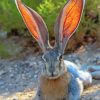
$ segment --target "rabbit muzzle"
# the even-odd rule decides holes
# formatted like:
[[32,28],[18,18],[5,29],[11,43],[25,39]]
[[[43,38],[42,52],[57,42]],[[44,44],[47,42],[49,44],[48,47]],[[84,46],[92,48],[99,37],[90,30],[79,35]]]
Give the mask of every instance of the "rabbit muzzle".
[[47,78],[51,79],[55,79],[59,77],[63,74],[65,73],[65,69],[64,62],[62,55],[59,53],[58,49],[54,48],[55,49],[52,49],[44,54],[42,57],[44,65],[43,70],[43,76],[44,74]]

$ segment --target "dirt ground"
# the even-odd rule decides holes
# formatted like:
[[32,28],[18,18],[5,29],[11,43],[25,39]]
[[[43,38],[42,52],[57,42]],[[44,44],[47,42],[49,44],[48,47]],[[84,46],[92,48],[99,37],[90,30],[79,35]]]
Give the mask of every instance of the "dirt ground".
[[[80,100],[100,100],[100,81],[94,81],[93,85],[84,90],[84,92],[82,96],[82,99]],[[36,91],[33,87],[33,89],[30,89],[22,92],[18,92],[10,95],[11,96],[5,96],[7,97],[3,96],[0,96],[0,100],[32,100],[32,97],[33,99],[36,93]]]
[[[36,93],[37,87],[38,75],[40,74],[42,66],[43,66],[43,62],[41,61],[41,57],[33,54],[34,55],[31,55],[22,59],[9,59],[11,60],[0,59],[0,100],[32,100],[34,97]],[[97,51],[94,50],[90,48],[89,49],[82,53],[83,52],[78,53],[63,57],[67,60],[73,61],[79,65],[85,65],[83,64],[92,65],[100,65],[100,48],[96,49]],[[92,85],[85,88],[83,93],[82,96],[81,100],[100,100],[100,80],[93,80],[93,81]],[[79,56],[80,56],[79,59],[77,56]],[[76,56],[76,54],[78,55]]]
[[93,84],[91,86],[84,90],[84,92],[82,96],[82,100],[100,100],[100,80],[96,81],[97,80],[93,80]]

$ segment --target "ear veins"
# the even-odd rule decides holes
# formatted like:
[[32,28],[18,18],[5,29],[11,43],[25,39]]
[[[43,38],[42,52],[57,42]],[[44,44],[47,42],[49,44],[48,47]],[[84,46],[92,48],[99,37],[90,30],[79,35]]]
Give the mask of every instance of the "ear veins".
[[[59,42],[58,40],[59,43],[58,44],[60,48],[60,50],[63,54],[65,49],[65,48],[68,41],[73,34],[76,30],[79,24],[83,10],[84,6],[85,0],[69,0],[69,1],[65,6],[60,14],[60,17],[57,18],[59,18],[57,23],[56,24],[57,29],[59,30],[58,33],[57,33],[59,36]],[[59,25],[57,28],[57,24],[59,21]],[[58,28],[59,26],[59,29]]]
[[[37,29],[39,31],[37,28],[37,26],[35,20],[32,19],[32,15],[27,9],[21,2],[21,0],[16,0],[16,4],[19,11],[23,19],[23,20],[28,28],[33,37],[33,34],[31,32],[34,32],[34,38],[37,40],[39,39],[39,35],[37,33]],[[30,23],[31,23],[31,24],[30,25]]]
[[[36,21],[38,20],[38,17],[42,20],[39,20],[41,22],[39,24],[43,22],[42,18],[39,17],[35,11],[34,11],[25,5],[24,6],[21,2],[21,0],[15,0],[17,7],[23,19],[23,20],[25,23],[31,34],[38,42],[44,53],[46,50],[45,49],[47,48],[44,47],[44,43],[42,39],[40,31],[41,31],[39,28],[39,27]],[[36,13],[36,16],[35,14],[33,18],[32,12],[33,11],[33,13]],[[44,27],[43,28],[47,26],[43,23],[44,25]],[[43,32],[43,31],[41,32],[46,33],[48,32]],[[48,40],[43,40],[46,41]],[[36,18],[37,16],[37,20]],[[44,35],[43,37],[45,37]],[[41,26],[42,28],[42,25]]]
[[[63,36],[64,34],[67,35],[67,37],[69,37],[69,38],[71,37],[70,35],[75,31],[76,26],[78,26],[78,24],[80,20],[80,17],[81,17],[81,13],[80,13],[83,7],[80,7],[80,10],[79,7],[77,3],[79,2],[76,0],[76,1],[73,0],[73,1],[71,1],[72,3],[68,6],[69,7],[69,9],[66,10],[66,13],[67,13],[67,11],[68,11],[68,13],[67,16],[65,16],[66,18],[65,18],[64,25],[63,25]],[[71,25],[72,27],[70,27]],[[81,5],[82,6],[82,4]],[[72,7],[70,8],[70,7]],[[69,10],[69,11],[68,10]]]
[[[36,12],[34,11],[32,9],[26,6],[26,7],[31,13],[32,16],[34,16],[34,18],[32,19],[36,20],[35,23],[38,23],[38,24],[36,24],[36,26],[38,31],[37,30],[38,40],[37,41],[39,42],[40,47],[42,48],[43,52],[45,52],[47,50],[45,49],[44,45],[43,45],[44,43],[43,43],[43,40],[41,34],[40,34],[42,32],[43,29],[41,30],[38,27],[40,27],[39,25],[40,24],[40,21],[42,20],[43,21],[41,17],[41,20],[38,21],[38,19],[37,19],[39,17]],[[35,12],[37,16],[37,18],[36,18],[36,16],[34,15]],[[44,23],[45,27],[47,26]],[[33,37],[35,36],[32,34]],[[32,11],[34,12],[33,14]],[[41,25],[41,27],[43,26]],[[37,21],[37,22],[36,22]],[[41,31],[41,32],[40,32]],[[33,32],[32,32],[33,33]],[[45,37],[45,36],[44,37]],[[44,41],[45,41],[45,40]]]
[[[32,17],[32,14],[27,10],[30,13],[31,16],[31,19],[29,18],[30,21],[29,23],[30,26],[29,26],[30,33],[32,34],[32,35],[37,41],[39,41],[39,36],[38,33],[40,33],[40,31],[39,32],[38,25],[36,24],[35,19]],[[28,23],[26,19],[26,23]],[[26,8],[28,8],[27,5]],[[37,32],[34,32],[34,30]],[[28,25],[26,25],[28,27]],[[32,33],[34,33],[34,35]],[[33,30],[31,31],[31,30]],[[30,16],[29,17],[30,17]],[[27,18],[26,18],[27,19]],[[32,18],[33,18],[33,19]],[[33,19],[34,19],[34,20]],[[31,23],[31,24],[30,24]],[[33,25],[33,26],[32,26]]]
[[[63,35],[66,35],[65,31],[71,26],[70,23],[72,23],[73,18],[72,17],[70,17],[70,13],[72,9],[73,9],[77,1],[75,3],[69,11],[65,19],[65,18],[64,25],[63,25],[63,32],[64,34]],[[70,20],[67,18],[70,17]],[[67,26],[67,27],[64,27],[64,26]],[[67,35],[70,35],[67,33]],[[69,24],[67,22],[69,22]],[[68,20],[67,19],[68,19]],[[67,23],[67,24],[66,24]],[[67,25],[68,25],[68,26]]]

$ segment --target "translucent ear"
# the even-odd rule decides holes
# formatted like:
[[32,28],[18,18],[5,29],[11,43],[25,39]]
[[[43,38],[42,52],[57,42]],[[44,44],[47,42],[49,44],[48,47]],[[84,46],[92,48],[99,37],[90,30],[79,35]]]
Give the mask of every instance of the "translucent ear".
[[56,45],[61,52],[62,53],[64,53],[65,48],[67,43],[69,39],[73,34],[76,30],[79,24],[83,10],[85,2],[85,0],[68,0],[68,3],[65,5],[57,19],[54,30],[56,34]]
[[21,0],[15,0],[17,7],[24,21],[32,36],[36,39],[43,51],[44,53],[47,49],[48,47],[49,49],[49,36],[46,24],[44,22],[41,16],[36,12],[22,3]]

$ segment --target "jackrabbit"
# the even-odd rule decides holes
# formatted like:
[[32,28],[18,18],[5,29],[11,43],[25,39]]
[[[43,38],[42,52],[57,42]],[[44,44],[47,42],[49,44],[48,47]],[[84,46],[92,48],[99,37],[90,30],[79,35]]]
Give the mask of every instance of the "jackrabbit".
[[[45,65],[43,68],[39,81],[39,84],[37,94],[35,98],[35,100],[79,100],[83,90],[83,84],[81,80],[85,80],[81,78],[81,76],[78,71],[77,67],[75,67],[76,65],[68,61],[65,61],[63,58],[64,51],[67,43],[70,38],[76,30],[79,24],[83,10],[85,2],[85,0],[68,0],[64,7],[61,11],[60,14],[57,19],[54,29],[55,34],[56,34],[55,38],[56,42],[53,48],[49,42],[49,36],[48,31],[46,25],[43,20],[41,16],[36,12],[30,8],[23,4],[22,4],[21,0],[15,0],[16,2],[17,7],[25,23],[31,34],[36,40],[41,48],[43,52],[43,54],[42,58]],[[90,76],[89,76],[90,78],[92,77]],[[74,72],[75,70],[75,74]]]

